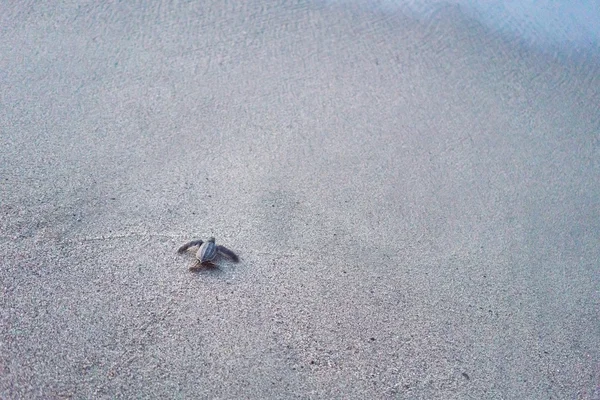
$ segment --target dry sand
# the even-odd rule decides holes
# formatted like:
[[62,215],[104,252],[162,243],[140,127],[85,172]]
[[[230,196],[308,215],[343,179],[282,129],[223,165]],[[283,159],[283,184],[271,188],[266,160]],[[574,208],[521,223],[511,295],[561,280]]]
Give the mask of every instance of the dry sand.
[[[0,291],[0,398],[199,398],[600,399],[600,85],[598,65],[552,58],[499,38],[451,8],[439,13],[431,24],[350,6],[284,5],[216,1],[201,5],[178,3],[50,6],[18,2],[0,5]],[[223,262],[219,270],[190,273],[191,258],[174,254],[183,241],[212,235],[241,256],[240,264]]]

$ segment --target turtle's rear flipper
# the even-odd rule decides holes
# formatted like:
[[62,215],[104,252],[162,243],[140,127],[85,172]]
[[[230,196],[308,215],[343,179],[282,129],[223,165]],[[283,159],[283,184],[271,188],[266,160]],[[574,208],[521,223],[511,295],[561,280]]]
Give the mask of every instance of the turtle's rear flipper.
[[211,262],[206,262],[202,263],[198,260],[196,260],[191,266],[190,264],[189,270],[193,272],[198,272],[204,270],[214,270],[214,269],[218,270],[219,266],[218,265]]
[[177,252],[179,253],[183,253],[189,249],[190,248],[195,246],[199,246],[203,244],[203,241],[201,240],[194,240],[196,241],[192,241],[185,244],[180,247]]
[[222,254],[229,258],[234,262],[237,263],[239,260],[238,256],[232,251],[223,246],[219,245],[218,244],[217,249],[221,254]]
[[195,262],[190,265],[189,270],[192,271],[198,271],[202,269],[203,267],[203,265],[199,262],[201,261],[196,260]]

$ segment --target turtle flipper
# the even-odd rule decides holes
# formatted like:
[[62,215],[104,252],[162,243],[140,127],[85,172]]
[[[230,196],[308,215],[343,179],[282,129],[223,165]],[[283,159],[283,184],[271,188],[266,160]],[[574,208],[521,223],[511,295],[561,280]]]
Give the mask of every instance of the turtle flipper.
[[237,263],[239,260],[238,256],[232,251],[223,246],[219,245],[217,247],[218,252],[224,255],[229,258],[234,262]]
[[195,261],[195,262],[190,265],[189,270],[193,272],[196,272],[204,270],[210,270],[219,269],[219,267],[217,264],[210,262],[205,262],[203,263],[198,260]]
[[195,262],[190,265],[189,270],[192,271],[199,271],[203,267],[201,262],[197,260]]
[[196,241],[192,241],[185,244],[180,247],[177,252],[179,253],[183,253],[189,249],[190,248],[195,246],[199,246],[203,244],[203,240],[194,240]]

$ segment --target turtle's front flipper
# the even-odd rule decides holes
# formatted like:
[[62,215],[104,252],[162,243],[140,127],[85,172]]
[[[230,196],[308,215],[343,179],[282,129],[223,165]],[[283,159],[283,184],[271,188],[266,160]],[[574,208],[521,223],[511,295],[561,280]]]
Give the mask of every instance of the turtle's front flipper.
[[180,247],[177,252],[179,253],[183,253],[189,249],[190,248],[195,246],[199,246],[203,244],[203,241],[201,240],[196,240],[187,243]]
[[232,251],[223,246],[219,245],[217,247],[218,252],[219,252],[229,258],[234,262],[237,263],[239,260],[238,256]]

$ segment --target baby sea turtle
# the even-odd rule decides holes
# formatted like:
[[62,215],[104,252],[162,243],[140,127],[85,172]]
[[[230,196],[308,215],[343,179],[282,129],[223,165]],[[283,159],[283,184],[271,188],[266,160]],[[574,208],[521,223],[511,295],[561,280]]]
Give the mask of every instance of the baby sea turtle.
[[190,268],[192,270],[198,269],[203,266],[215,266],[214,262],[220,254],[221,255],[226,257],[237,263],[239,259],[235,253],[223,246],[215,244],[215,237],[210,237],[207,241],[197,240],[192,241],[185,244],[178,249],[178,253],[183,253],[192,247],[199,246],[199,249],[197,250],[195,255],[196,259],[194,263]]

